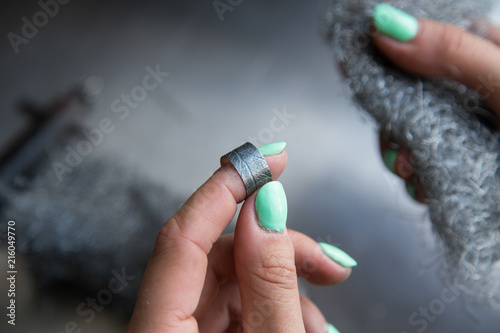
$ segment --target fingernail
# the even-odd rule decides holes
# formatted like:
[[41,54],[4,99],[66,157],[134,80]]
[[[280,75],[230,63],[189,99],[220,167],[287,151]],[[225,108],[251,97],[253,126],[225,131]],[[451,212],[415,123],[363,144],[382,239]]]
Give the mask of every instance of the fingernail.
[[417,185],[415,180],[413,179],[409,181],[408,181],[406,185],[407,185],[407,191],[410,196],[414,199],[416,200],[416,191]]
[[262,155],[266,156],[267,155],[271,155],[278,154],[282,152],[286,146],[286,142],[279,142],[275,143],[272,143],[264,145],[258,148]]
[[352,267],[357,266],[357,262],[350,256],[346,253],[338,248],[332,245],[325,243],[320,242],[319,244],[326,255],[341,265],[345,267]]
[[375,27],[384,34],[402,42],[406,42],[414,38],[418,31],[418,22],[416,18],[405,12],[386,4],[380,4],[375,7],[373,16]]
[[385,152],[383,158],[384,162],[386,166],[391,172],[395,174],[395,162],[397,158],[398,155],[398,151],[393,149],[388,148]]
[[332,324],[328,323],[325,330],[325,333],[340,333]]
[[268,230],[281,232],[285,230],[287,217],[287,199],[282,184],[277,181],[272,181],[261,187],[256,196],[255,206],[258,218],[258,222],[261,227]]

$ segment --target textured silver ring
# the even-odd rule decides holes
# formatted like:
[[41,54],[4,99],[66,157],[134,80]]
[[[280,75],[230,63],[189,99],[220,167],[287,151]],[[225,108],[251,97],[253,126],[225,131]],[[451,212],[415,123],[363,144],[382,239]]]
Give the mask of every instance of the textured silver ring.
[[221,157],[221,165],[223,158],[227,158],[235,168],[240,176],[245,186],[247,197],[249,196],[259,188],[272,180],[271,172],[265,158],[255,146],[249,142],[247,142]]

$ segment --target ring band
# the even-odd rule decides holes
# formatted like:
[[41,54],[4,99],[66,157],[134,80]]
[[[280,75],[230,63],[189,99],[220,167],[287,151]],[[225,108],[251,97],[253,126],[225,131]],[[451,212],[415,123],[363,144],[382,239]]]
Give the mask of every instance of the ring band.
[[272,180],[271,172],[265,159],[258,149],[253,145],[249,141],[221,157],[221,165],[222,163],[222,158],[227,158],[233,165],[240,176],[245,186],[247,197],[249,196],[259,188]]

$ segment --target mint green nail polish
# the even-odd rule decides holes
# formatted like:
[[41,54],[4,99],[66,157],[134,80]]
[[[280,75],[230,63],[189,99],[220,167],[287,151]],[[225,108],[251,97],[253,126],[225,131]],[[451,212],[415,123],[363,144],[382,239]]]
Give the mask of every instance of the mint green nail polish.
[[279,142],[275,143],[272,143],[264,145],[258,148],[262,155],[266,156],[267,155],[272,155],[281,153],[284,149],[286,145],[286,142]]
[[384,162],[387,168],[393,173],[395,173],[395,162],[397,158],[398,154],[398,151],[393,149],[390,149],[390,148],[386,150],[383,157]]
[[376,28],[384,34],[402,42],[406,42],[414,38],[417,34],[419,25],[417,19],[405,12],[386,4],[380,4],[375,7],[373,17]]
[[332,324],[328,323],[325,331],[327,333],[340,333]]
[[407,190],[409,194],[412,198],[416,200],[416,182],[413,180],[412,180],[407,183]]
[[287,199],[282,184],[276,181],[272,181],[261,187],[256,196],[255,206],[258,218],[258,222],[261,227],[268,230],[281,232],[285,230],[287,217]]
[[325,243],[320,242],[319,244],[326,255],[330,257],[333,260],[337,262],[341,265],[345,267],[352,267],[357,266],[357,262],[350,256],[346,253],[338,248],[332,245]]

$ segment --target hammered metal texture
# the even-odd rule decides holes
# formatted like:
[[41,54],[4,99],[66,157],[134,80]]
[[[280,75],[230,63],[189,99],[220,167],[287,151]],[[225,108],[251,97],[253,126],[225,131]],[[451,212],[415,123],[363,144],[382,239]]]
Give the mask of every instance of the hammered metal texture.
[[246,188],[247,197],[249,196],[259,188],[272,180],[271,172],[265,159],[258,149],[254,145],[248,142],[223,156],[229,160],[238,172]]

